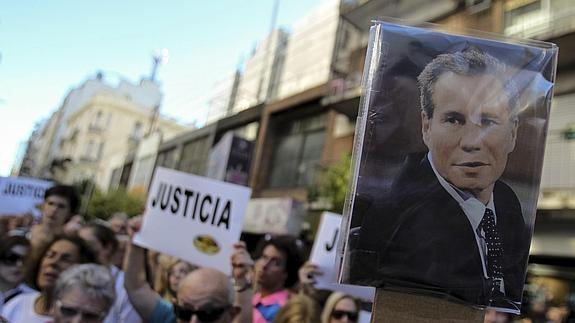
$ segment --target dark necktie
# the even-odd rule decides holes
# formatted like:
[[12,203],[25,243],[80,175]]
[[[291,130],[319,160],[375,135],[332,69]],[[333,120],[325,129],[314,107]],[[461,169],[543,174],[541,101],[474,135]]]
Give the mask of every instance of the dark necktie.
[[501,282],[503,278],[502,262],[503,248],[501,240],[495,222],[493,211],[489,209],[486,209],[485,213],[480,223],[480,227],[483,229],[485,236],[485,240],[487,248],[487,273],[493,285],[491,291],[493,297],[501,293]]

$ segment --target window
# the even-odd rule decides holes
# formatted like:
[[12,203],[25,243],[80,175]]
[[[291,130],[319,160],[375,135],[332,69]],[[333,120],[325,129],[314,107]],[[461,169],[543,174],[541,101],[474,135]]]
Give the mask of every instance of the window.
[[139,140],[143,135],[143,126],[141,122],[139,121],[137,121],[134,125],[134,127],[131,136],[130,136],[132,140]]
[[92,131],[97,132],[101,131],[104,127],[103,119],[103,115],[102,111],[97,111],[94,116],[92,120],[90,121],[89,128]]
[[294,120],[286,124],[276,131],[270,167],[268,187],[273,188],[307,187],[313,185],[315,177],[320,161],[323,148],[325,133],[325,114],[321,114],[303,119]]
[[161,151],[163,152],[158,153],[156,165],[159,167],[174,168],[175,168],[176,162],[176,155],[177,151],[176,147],[174,147],[167,150]]
[[517,0],[507,2],[505,8],[505,27],[509,27],[514,25],[526,23],[529,18],[534,14],[541,10],[542,6],[541,0],[523,0],[521,1]]
[[209,154],[210,146],[208,140],[208,136],[203,138],[199,138],[184,144],[182,151],[182,156],[180,162],[178,166],[178,170],[195,174],[200,175],[204,175],[206,169],[207,159]]
[[89,140],[89,141],[85,147],[84,154],[82,155],[82,159],[85,161],[92,161],[93,159],[92,157],[94,153],[95,149],[95,144],[93,140]]

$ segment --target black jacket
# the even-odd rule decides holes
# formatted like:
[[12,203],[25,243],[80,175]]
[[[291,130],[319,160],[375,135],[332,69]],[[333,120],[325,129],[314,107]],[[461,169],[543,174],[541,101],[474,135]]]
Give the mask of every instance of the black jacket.
[[357,235],[356,240],[350,247],[350,283],[400,289],[409,289],[450,296],[468,303],[485,306],[505,307],[517,312],[519,308],[509,301],[520,302],[525,278],[530,236],[524,222],[519,201],[510,187],[501,181],[496,181],[493,194],[498,228],[503,240],[505,297],[496,304],[489,304],[487,298],[490,288],[490,280],[484,278],[480,255],[473,230],[466,215],[457,203],[438,181],[427,158],[414,159],[408,158],[393,186],[390,195],[382,198],[372,204],[363,215],[362,226],[354,230]]

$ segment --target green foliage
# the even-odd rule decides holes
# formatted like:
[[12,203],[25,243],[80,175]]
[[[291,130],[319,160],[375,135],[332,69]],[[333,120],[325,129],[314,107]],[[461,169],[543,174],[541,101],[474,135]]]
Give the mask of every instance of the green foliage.
[[86,217],[90,219],[93,218],[107,219],[116,212],[124,212],[131,217],[142,213],[145,205],[145,196],[138,194],[131,194],[122,188],[117,189],[117,190],[104,193],[97,189],[94,190],[88,204],[86,212]]
[[316,190],[312,190],[311,197],[316,200],[325,199],[331,203],[330,211],[336,212],[342,214],[348,187],[351,179],[350,169],[351,167],[351,154],[345,154],[338,162],[325,167],[320,175],[319,185]]

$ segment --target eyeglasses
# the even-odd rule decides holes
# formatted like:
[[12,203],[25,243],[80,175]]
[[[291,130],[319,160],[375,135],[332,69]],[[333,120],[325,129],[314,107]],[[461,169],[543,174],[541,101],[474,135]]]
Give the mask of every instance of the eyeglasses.
[[107,313],[97,313],[85,311],[81,309],[71,306],[62,304],[61,301],[57,301],[56,304],[57,308],[63,316],[68,318],[75,317],[80,314],[82,318],[82,322],[101,322],[105,317]]
[[181,306],[177,304],[174,304],[174,308],[175,316],[179,319],[185,321],[189,321],[193,315],[196,315],[198,319],[202,322],[212,322],[218,320],[226,311],[230,309],[231,305],[229,305],[222,307],[217,307],[200,309],[196,310],[192,308],[186,308]]
[[8,266],[12,266],[16,265],[20,262],[21,263],[23,263],[24,256],[14,253],[10,253],[0,257],[0,263],[1,263]]
[[357,313],[347,311],[339,310],[334,310],[331,315],[332,315],[333,318],[338,319],[338,320],[343,318],[344,316],[348,316],[347,317],[350,321],[355,322],[357,321],[358,315]]

